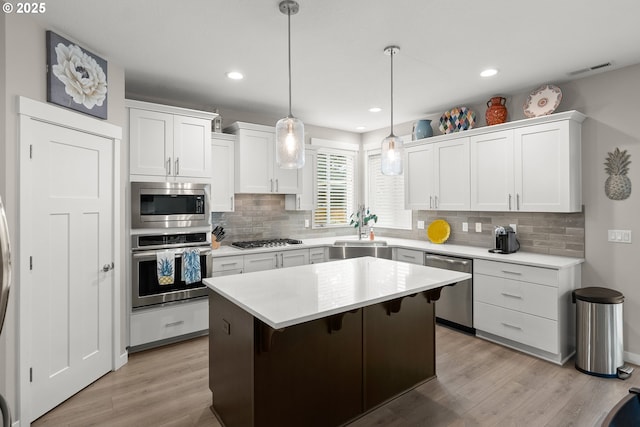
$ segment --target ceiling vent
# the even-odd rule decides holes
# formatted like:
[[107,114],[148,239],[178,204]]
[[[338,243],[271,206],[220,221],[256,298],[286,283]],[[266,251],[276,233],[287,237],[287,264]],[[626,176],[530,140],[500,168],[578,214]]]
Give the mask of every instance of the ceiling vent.
[[607,62],[597,65],[596,65],[586,68],[574,71],[567,73],[571,76],[575,76],[592,71],[600,70],[600,69],[609,67],[612,65],[611,62]]

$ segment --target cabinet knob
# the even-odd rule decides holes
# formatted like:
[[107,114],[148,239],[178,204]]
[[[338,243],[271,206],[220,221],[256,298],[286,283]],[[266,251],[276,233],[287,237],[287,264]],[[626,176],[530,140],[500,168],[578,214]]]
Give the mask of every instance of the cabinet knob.
[[114,264],[113,262],[109,264],[105,264],[102,268],[102,271],[105,272],[107,272],[113,269],[114,268]]

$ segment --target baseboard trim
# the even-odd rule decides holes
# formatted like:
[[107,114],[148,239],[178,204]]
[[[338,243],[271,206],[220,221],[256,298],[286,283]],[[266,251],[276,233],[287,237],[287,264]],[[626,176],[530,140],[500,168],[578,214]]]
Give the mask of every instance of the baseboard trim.
[[120,356],[116,358],[115,363],[114,370],[118,370],[119,369],[123,366],[128,363],[128,352],[124,351]]
[[625,351],[624,354],[624,360],[631,363],[636,365],[640,365],[640,355],[638,354]]

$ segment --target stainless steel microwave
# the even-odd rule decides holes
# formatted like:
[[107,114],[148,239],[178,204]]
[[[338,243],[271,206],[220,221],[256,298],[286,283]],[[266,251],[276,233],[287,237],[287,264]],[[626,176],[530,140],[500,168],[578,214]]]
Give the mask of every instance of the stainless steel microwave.
[[197,227],[209,225],[210,214],[209,209],[209,184],[203,184],[172,182],[131,182],[131,229],[151,228]]

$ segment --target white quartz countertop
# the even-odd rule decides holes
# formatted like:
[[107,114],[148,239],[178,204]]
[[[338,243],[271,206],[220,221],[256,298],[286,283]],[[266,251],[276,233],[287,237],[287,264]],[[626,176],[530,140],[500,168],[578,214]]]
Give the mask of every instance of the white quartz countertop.
[[364,257],[337,261],[235,275],[207,278],[203,281],[210,289],[226,298],[263,322],[275,329],[279,329],[405,296],[455,283],[471,278],[470,274],[428,267],[378,258]]
[[[425,240],[417,240],[381,237],[376,236],[376,240],[385,241],[391,247],[410,249],[423,251],[438,254],[456,256],[465,258],[480,259],[526,265],[546,268],[561,269],[571,267],[583,263],[585,259],[579,258],[532,253],[528,252],[518,252],[510,254],[499,254],[489,253],[487,248],[459,245],[445,244],[435,244]],[[276,248],[265,248],[245,250],[235,248],[228,246],[224,246],[212,252],[214,257],[238,255],[246,255],[254,253],[301,249],[324,246],[331,246],[335,241],[352,240],[357,240],[357,236],[338,236],[336,237],[329,237],[302,239],[302,244]]]

